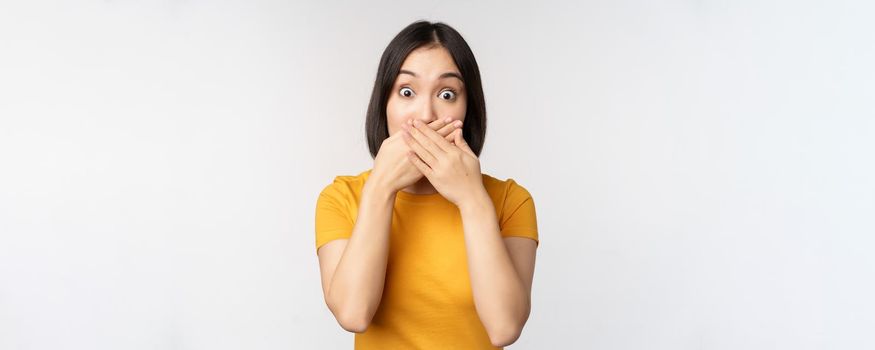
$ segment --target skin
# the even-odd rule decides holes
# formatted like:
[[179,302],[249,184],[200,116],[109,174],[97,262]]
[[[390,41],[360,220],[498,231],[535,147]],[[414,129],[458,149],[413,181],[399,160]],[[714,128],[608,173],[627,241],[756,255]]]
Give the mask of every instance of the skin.
[[[411,120],[416,119],[426,123],[442,118],[453,122],[457,121],[460,127],[465,120],[467,101],[467,97],[460,73],[448,51],[440,46],[427,46],[412,51],[403,63],[393,88],[396,93],[391,94],[387,103],[387,122],[390,134],[400,132]],[[438,192],[423,175],[415,183],[402,190],[416,194],[430,194]],[[454,76],[444,75],[444,73],[454,74]],[[448,139],[453,140],[452,134]]]
[[[447,50],[439,46],[419,48],[410,53],[402,65],[399,75],[388,101],[387,114],[390,136],[382,144],[370,176],[363,189],[357,221],[350,238],[334,240],[322,246],[318,252],[323,290],[326,303],[342,327],[351,332],[365,332],[379,305],[384,285],[393,205],[398,190],[420,194],[437,192],[458,206],[462,217],[470,279],[475,307],[493,345],[500,347],[510,345],[518,339],[530,313],[531,293],[537,244],[534,240],[522,237],[501,237],[494,206],[482,182],[479,160],[462,137],[460,125],[465,116],[466,96],[462,80],[446,73],[460,74]],[[454,90],[455,94],[446,94],[447,90]]]

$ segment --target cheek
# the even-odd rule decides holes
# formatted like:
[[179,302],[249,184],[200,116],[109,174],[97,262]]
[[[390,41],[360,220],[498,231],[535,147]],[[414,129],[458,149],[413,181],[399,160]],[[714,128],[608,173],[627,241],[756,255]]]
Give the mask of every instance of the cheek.
[[397,132],[401,131],[402,123],[406,121],[405,114],[398,103],[395,103],[394,99],[390,98],[387,104],[386,112],[387,116],[387,122],[389,134],[393,135]]
[[460,120],[464,122],[465,117],[466,113],[466,101],[463,99],[458,99],[454,104],[450,105],[442,111],[441,116],[444,118],[449,117],[455,120]]

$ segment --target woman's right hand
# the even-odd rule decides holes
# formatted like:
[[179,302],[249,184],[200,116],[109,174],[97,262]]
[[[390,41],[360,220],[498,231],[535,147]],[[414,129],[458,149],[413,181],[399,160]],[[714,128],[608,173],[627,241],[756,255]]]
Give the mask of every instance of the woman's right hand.
[[[411,150],[402,137],[402,130],[398,130],[383,141],[374,162],[373,170],[369,177],[389,190],[392,194],[417,182],[424,175],[407,159],[407,154]],[[461,122],[453,121],[447,124],[446,119],[439,119],[428,124],[429,127],[436,131],[448,141],[453,142],[451,134]]]

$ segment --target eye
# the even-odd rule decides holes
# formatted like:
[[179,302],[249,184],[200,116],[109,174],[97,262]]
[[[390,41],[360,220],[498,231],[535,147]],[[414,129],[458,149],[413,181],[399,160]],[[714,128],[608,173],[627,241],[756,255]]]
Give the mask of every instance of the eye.
[[399,90],[399,94],[402,96],[406,97],[410,97],[414,95],[415,94],[412,89],[411,89],[408,87],[404,87]]
[[455,99],[456,95],[456,94],[454,91],[450,90],[445,90],[440,93],[440,98],[447,100],[451,100]]

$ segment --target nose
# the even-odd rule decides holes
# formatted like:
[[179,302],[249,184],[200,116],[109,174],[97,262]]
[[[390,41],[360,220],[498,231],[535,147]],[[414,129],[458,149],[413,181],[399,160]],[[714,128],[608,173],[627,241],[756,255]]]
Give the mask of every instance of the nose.
[[432,103],[431,99],[422,99],[425,100],[420,107],[418,112],[416,113],[415,118],[419,119],[422,123],[428,124],[437,119],[437,114]]

